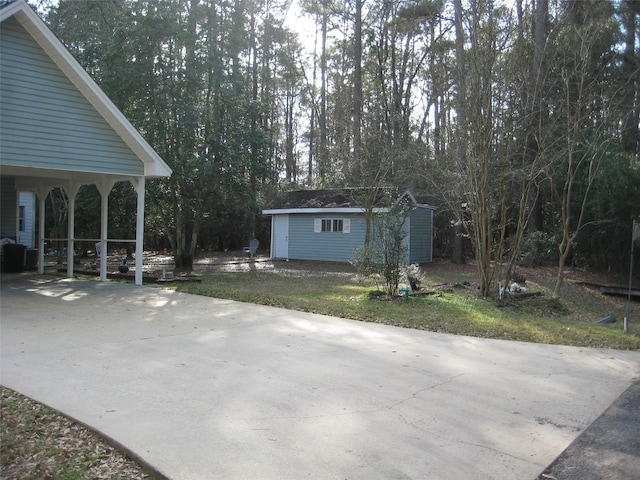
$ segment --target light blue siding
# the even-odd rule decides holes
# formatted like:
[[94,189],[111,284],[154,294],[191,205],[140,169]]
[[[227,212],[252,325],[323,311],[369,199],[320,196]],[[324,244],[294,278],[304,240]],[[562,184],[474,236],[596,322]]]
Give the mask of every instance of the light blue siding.
[[409,263],[428,263],[432,261],[432,248],[433,210],[428,208],[414,208],[410,215],[409,242]]
[[[346,214],[327,212],[326,214],[318,213],[311,214],[301,213],[274,215],[272,222],[277,222],[276,218],[284,216],[289,217],[288,228],[288,258],[303,260],[330,261],[346,262],[350,261],[356,248],[364,246],[365,232],[365,220],[363,214]],[[412,263],[427,263],[432,261],[432,245],[433,209],[418,207],[413,209],[407,222],[408,232],[405,240],[408,250],[406,260]],[[320,232],[314,231],[314,224],[317,219],[340,219],[350,219],[350,232]]]
[[0,32],[2,48],[0,52],[0,136],[2,143],[0,162],[4,165],[71,170],[75,171],[137,175],[144,175],[144,165],[141,161],[15,19],[11,18],[3,22]]
[[[365,229],[365,223],[363,215],[347,214],[329,214],[325,216],[318,214],[296,214],[290,215],[289,224],[289,259],[349,262],[356,248],[364,245]],[[350,219],[350,233],[334,232],[314,232],[314,222],[315,218],[337,218]]]

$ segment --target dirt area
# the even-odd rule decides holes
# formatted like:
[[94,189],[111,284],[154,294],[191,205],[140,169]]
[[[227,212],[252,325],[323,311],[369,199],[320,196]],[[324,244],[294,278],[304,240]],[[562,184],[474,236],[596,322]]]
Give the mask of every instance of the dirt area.
[[[242,252],[214,252],[200,255],[195,260],[191,271],[176,269],[173,255],[161,252],[144,252],[143,273],[146,281],[168,277],[181,278],[206,275],[217,273],[246,272],[276,272],[281,275],[296,276],[334,274],[339,273],[350,275],[355,274],[355,269],[348,263],[272,259],[265,255],[257,255],[252,258]],[[107,270],[110,277],[134,277],[133,260],[128,262],[130,266],[129,272],[123,275],[119,273],[118,268],[125,256],[121,253],[109,255]],[[98,262],[93,258],[76,260],[76,272],[98,275],[99,269]]]
[[[165,280],[195,280],[204,275],[219,273],[240,273],[272,272],[280,275],[297,277],[340,274],[355,275],[355,269],[350,263],[338,262],[270,259],[267,254],[259,254],[251,258],[241,251],[223,252],[206,252],[196,257],[191,271],[176,269],[173,255],[155,251],[144,252],[143,271],[144,281],[148,283]],[[472,260],[460,265],[451,263],[449,259],[436,258],[432,263],[421,265],[426,277],[435,277],[456,278],[456,281],[478,281],[477,265]],[[595,289],[594,285],[604,285],[626,287],[628,283],[627,273],[596,272],[578,268],[568,267],[565,272],[565,282],[583,282]],[[520,267],[516,269],[518,276],[552,289],[557,277],[557,266]],[[129,262],[131,269],[125,274],[118,273],[118,267],[126,255],[122,252],[109,255],[107,271],[109,278],[134,278],[133,259]],[[95,258],[76,259],[76,273],[99,275],[99,265]],[[640,279],[636,276],[633,283],[637,289],[640,285]],[[58,267],[62,272],[66,269],[64,265]]]
[[[206,274],[224,272],[235,272],[268,271],[286,275],[318,274],[327,273],[345,273],[354,274],[355,270],[350,264],[339,262],[328,262],[272,259],[265,255],[257,255],[252,258],[240,252],[217,252],[201,255],[195,259],[192,274]],[[160,271],[164,268],[169,269],[174,269],[173,257],[158,253],[145,255],[145,261],[150,271]]]

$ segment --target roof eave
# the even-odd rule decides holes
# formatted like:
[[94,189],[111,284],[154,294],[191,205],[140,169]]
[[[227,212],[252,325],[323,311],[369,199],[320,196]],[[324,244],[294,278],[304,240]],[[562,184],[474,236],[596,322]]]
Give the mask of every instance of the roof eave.
[[[294,214],[359,214],[364,213],[365,209],[361,207],[318,207],[316,208],[286,208],[266,209],[262,210],[262,214],[269,215]],[[374,208],[373,213],[380,213],[388,211],[388,208]]]

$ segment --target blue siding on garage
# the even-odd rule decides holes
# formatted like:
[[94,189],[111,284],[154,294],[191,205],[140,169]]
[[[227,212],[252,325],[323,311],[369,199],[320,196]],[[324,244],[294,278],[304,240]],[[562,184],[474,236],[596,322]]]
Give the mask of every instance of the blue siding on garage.
[[433,210],[429,208],[414,208],[410,216],[409,243],[410,247],[409,258],[409,263],[428,263],[432,261],[432,248]]
[[[283,217],[288,217],[288,229],[279,235],[287,237],[287,258],[304,260],[350,262],[356,249],[364,246],[365,232],[365,222],[364,215],[360,209],[353,213],[331,212],[333,211],[308,213],[301,209],[296,212],[291,212],[284,208],[282,213],[268,212],[273,215],[272,221],[274,226]],[[408,249],[405,261],[412,263],[428,263],[432,261],[433,207],[418,205],[411,211],[410,216],[406,221],[407,236],[404,242]],[[350,233],[338,232],[315,232],[315,221],[321,219],[349,219]]]
[[[289,216],[289,259],[348,262],[351,258],[355,248],[360,247],[364,244],[365,232],[365,223],[363,215],[351,214],[329,214],[325,215],[315,214],[294,214]],[[350,233],[328,232],[314,232],[314,222],[315,218],[350,218]]]
[[1,163],[5,165],[71,170],[75,171],[137,175],[144,175],[144,164],[114,131],[97,111],[13,17],[3,22],[0,32],[2,49],[0,53],[0,108],[2,112],[0,119],[0,136],[2,140]]

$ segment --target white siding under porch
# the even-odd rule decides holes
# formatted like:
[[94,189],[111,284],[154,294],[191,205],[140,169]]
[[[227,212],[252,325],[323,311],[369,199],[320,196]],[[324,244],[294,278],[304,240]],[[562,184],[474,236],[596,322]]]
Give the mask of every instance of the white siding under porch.
[[35,196],[33,192],[19,192],[19,222],[18,242],[30,249],[34,248],[36,244],[35,241]]

